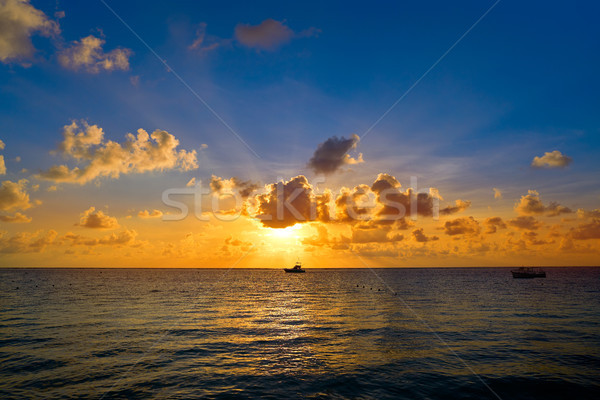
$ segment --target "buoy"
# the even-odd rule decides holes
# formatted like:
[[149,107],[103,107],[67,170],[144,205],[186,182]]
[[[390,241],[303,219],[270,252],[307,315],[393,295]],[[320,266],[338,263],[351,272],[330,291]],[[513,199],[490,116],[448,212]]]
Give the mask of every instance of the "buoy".
[[380,291],[380,289],[377,290]]

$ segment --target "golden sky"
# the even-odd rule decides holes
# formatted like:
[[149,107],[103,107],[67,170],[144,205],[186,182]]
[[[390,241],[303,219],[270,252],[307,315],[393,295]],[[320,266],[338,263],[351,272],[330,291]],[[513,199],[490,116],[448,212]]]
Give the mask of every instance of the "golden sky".
[[[0,190],[3,225],[12,229],[1,232],[2,266],[191,267],[232,267],[282,268],[300,259],[309,267],[489,266],[522,265],[597,265],[600,228],[600,210],[575,209],[544,198],[534,189],[508,200],[500,188],[488,187],[476,202],[468,198],[448,199],[441,189],[407,187],[391,174],[382,171],[371,180],[349,187],[336,182],[362,175],[357,172],[367,161],[362,153],[357,153],[361,140],[357,137],[329,139],[318,146],[305,168],[314,175],[314,185],[303,173],[271,184],[214,175],[205,183],[193,176],[166,182],[163,171],[174,170],[176,176],[198,169],[197,152],[180,149],[177,138],[164,131],[156,131],[150,135],[141,129],[122,143],[106,141],[101,127],[73,122],[65,127],[57,151],[65,162],[76,160],[78,165],[56,164],[32,176],[30,180],[4,181]],[[134,197],[138,177],[160,181],[164,189],[155,191],[155,198],[135,199],[141,205],[127,208],[119,207],[123,196]],[[132,189],[118,187],[119,180],[127,176],[134,178]],[[95,194],[110,193],[97,202]],[[170,187],[166,183],[180,183]]]

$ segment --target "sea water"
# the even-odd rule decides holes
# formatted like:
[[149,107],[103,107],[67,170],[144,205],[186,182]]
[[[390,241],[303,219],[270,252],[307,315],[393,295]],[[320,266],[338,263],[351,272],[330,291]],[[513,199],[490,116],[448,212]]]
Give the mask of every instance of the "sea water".
[[420,398],[525,399],[600,398],[600,268],[546,268],[547,279],[512,279],[509,268],[432,268],[424,269],[308,269],[305,274],[285,274],[281,269],[0,269],[0,398],[128,398],[288,398],[409,399]]

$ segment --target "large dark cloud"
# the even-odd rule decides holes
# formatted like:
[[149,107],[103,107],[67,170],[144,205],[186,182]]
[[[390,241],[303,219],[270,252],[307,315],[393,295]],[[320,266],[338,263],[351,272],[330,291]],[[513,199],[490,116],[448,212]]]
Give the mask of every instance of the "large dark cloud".
[[416,193],[411,187],[402,192],[400,182],[394,177],[388,174],[380,173],[370,189],[377,195],[377,202],[382,206],[377,213],[378,219],[393,222],[412,215],[419,216],[433,216],[437,190],[431,188],[428,193]]
[[370,190],[369,185],[357,185],[354,189],[342,188],[341,193],[337,196],[335,201],[336,211],[336,217],[339,222],[356,222],[368,219],[370,219],[370,215],[371,209],[368,207]]
[[300,175],[287,182],[280,182],[268,185],[267,192],[256,196],[257,210],[255,217],[261,220],[262,224],[268,227],[275,228],[284,228],[302,222],[321,220],[328,220],[329,209],[328,204],[330,197],[329,193],[325,193],[320,195],[315,194],[312,187],[305,176]]
[[[259,219],[265,227],[282,228],[299,223],[314,221],[348,224],[356,230],[406,230],[415,225],[410,219],[414,217],[434,217],[438,201],[440,197],[436,188],[430,188],[425,192],[419,193],[411,188],[402,190],[400,182],[390,174],[380,173],[372,185],[360,184],[352,188],[342,188],[336,196],[328,189],[318,195],[305,176],[299,175],[289,180],[267,185],[261,191],[246,198],[242,206],[244,215]],[[214,192],[248,186],[253,189],[256,184],[250,184],[237,178],[225,179],[213,176],[210,187]],[[457,207],[461,208],[470,202],[457,201]]]
[[324,142],[319,144],[311,159],[308,161],[308,166],[316,172],[314,173],[327,175],[333,173],[344,165],[362,163],[363,161],[361,153],[356,160],[346,153],[352,149],[355,149],[360,139],[358,135],[355,134],[347,139],[343,137],[339,138],[335,136],[328,139]]

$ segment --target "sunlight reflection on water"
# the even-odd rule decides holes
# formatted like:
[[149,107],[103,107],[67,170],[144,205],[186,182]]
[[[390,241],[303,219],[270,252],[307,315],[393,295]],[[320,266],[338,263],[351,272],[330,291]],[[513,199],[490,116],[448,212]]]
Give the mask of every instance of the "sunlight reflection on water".
[[[310,270],[305,274],[286,274],[278,270],[230,270],[224,277],[224,270],[74,270],[1,270],[0,395],[4,398],[41,397],[100,397],[110,389],[106,398],[218,397],[225,394],[246,397],[332,396],[342,398],[444,398],[455,392],[466,398],[492,398],[490,393],[454,355],[417,320],[368,270]],[[589,399],[599,393],[600,341],[597,313],[599,309],[600,269],[549,269],[546,280],[514,281],[507,269],[492,269],[412,269],[378,270],[379,275],[492,387],[504,398],[560,398],[566,393]]]

